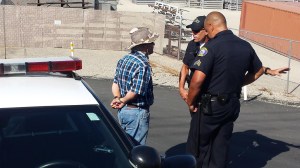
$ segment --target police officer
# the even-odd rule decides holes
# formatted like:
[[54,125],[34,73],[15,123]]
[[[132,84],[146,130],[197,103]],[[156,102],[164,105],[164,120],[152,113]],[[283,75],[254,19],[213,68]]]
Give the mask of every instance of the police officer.
[[179,79],[179,91],[182,98],[185,102],[187,99],[187,93],[188,93],[184,86],[186,81],[189,83],[192,72],[189,73],[190,68],[194,61],[194,60],[200,49],[205,43],[208,39],[206,38],[207,33],[204,29],[204,23],[206,16],[198,16],[192,23],[192,24],[186,26],[186,28],[191,28],[193,35],[193,40],[190,41],[186,49],[185,55],[183,59],[183,64],[180,72]]
[[[205,30],[204,29],[204,23],[206,16],[198,16],[192,23],[192,24],[186,26],[186,28],[191,28],[193,35],[193,40],[191,40],[188,44],[183,61],[183,64],[180,72],[179,79],[179,91],[181,96],[184,101],[187,101],[187,97],[188,93],[185,89],[185,83],[187,80],[188,84],[192,75],[191,71],[189,75],[190,68],[193,64],[194,60],[198,53],[200,49],[205,43],[207,40],[207,34]],[[186,147],[186,151],[191,154],[195,156],[197,156],[198,152],[199,132],[199,113],[191,113],[191,117],[190,128],[187,140]]]
[[[207,34],[207,33],[204,28],[204,23],[206,16],[199,16],[189,25],[185,27],[190,28],[192,29],[193,37],[194,39],[189,42],[186,51],[185,56],[183,60],[183,63],[179,77],[179,91],[181,96],[184,101],[187,101],[188,93],[187,89],[186,91],[185,88],[185,82],[187,81],[189,85],[189,80],[186,80],[191,78],[193,71],[191,71],[189,76],[190,67],[193,65],[195,59],[199,53],[201,47],[208,41]],[[198,158],[199,154],[199,138],[200,138],[199,134],[199,130],[200,112],[196,112],[198,113],[191,113],[191,119],[189,132],[186,145],[186,152],[191,154]],[[273,70],[269,68],[265,67],[264,71],[265,73],[273,76],[278,75],[282,74],[280,73],[285,73],[285,71],[288,71],[288,68],[281,68]]]
[[252,83],[264,73],[264,69],[268,69],[263,67],[261,62],[254,50],[249,43],[237,37],[228,29],[224,15],[219,12],[212,12],[207,15],[204,26],[210,39],[200,51],[191,68],[195,70],[189,89],[187,103],[191,112],[197,112],[197,98],[200,97],[200,109],[201,113],[200,130],[199,154],[197,160],[199,168],[221,168],[226,167],[229,143],[233,128],[233,123],[238,117],[240,110],[239,96],[243,85]]

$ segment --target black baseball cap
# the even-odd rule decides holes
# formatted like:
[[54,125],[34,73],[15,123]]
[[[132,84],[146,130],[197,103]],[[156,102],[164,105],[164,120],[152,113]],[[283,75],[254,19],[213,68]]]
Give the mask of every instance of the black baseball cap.
[[204,27],[204,22],[206,18],[206,16],[198,16],[192,23],[192,24],[186,26],[186,28],[190,28],[193,30],[191,31],[195,31],[197,32],[203,29]]

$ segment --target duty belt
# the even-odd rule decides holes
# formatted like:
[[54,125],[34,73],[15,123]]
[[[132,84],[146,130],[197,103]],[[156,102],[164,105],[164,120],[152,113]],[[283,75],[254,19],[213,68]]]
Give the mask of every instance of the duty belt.
[[230,100],[228,99],[235,98],[240,98],[239,94],[235,93],[225,94],[212,94],[206,93],[206,95],[210,95],[210,101],[217,101],[223,104],[225,104]]
[[205,94],[210,94],[212,98],[224,97],[231,98],[240,98],[240,95],[236,93],[222,94],[213,94],[207,93]]

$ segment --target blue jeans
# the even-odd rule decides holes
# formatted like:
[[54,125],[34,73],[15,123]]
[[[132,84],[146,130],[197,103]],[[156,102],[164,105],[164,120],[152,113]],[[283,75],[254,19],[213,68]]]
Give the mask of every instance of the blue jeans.
[[142,145],[145,145],[146,143],[146,139],[148,134],[149,126],[150,115],[148,107],[147,109],[140,108],[136,108],[125,106],[123,108],[118,111],[118,119],[121,126],[125,131],[128,134],[132,137],[139,143]]

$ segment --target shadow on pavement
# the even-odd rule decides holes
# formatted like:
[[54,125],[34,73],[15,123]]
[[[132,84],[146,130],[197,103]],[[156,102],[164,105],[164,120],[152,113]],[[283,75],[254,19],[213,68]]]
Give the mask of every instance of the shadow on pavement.
[[256,130],[248,130],[243,132],[235,132],[232,137],[230,149],[229,163],[228,168],[236,168],[240,167],[247,168],[260,168],[265,166],[269,160],[283,152],[289,151],[291,147],[300,148],[300,146],[296,146],[292,144],[285,143],[285,142],[269,138],[263,135],[258,134]]
[[[258,134],[256,130],[248,130],[243,132],[237,132],[233,133],[231,140],[229,156],[228,168],[260,168],[265,166],[269,160],[283,152],[289,151],[291,149],[288,147],[292,147],[300,149],[300,146],[295,145],[286,143],[278,140],[272,139],[260,134]],[[187,143],[182,143],[170,148],[166,152],[166,157],[183,154],[186,154],[185,149]]]

